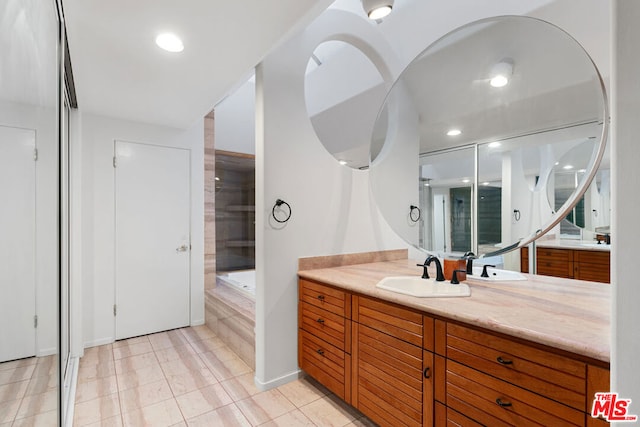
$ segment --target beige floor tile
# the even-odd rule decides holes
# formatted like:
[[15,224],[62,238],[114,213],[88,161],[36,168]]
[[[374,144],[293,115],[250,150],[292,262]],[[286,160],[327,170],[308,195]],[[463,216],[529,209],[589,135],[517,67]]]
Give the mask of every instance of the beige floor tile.
[[251,425],[246,418],[235,404],[231,404],[188,420],[187,423],[189,427],[210,427],[214,426],[219,427],[250,427]]
[[118,392],[118,385],[116,375],[103,378],[101,378],[77,384],[76,393],[76,402],[82,402],[95,399],[99,397],[109,395]]
[[203,388],[219,383],[216,378],[207,368],[197,371],[190,371],[175,375],[171,375],[167,376],[167,380],[175,397],[184,394]]
[[17,413],[20,407],[21,399],[10,401],[0,402],[0,423],[5,423],[9,422],[10,423],[14,420]]
[[180,345],[182,346],[170,347],[165,349],[159,350],[155,352],[159,362],[164,363],[180,359],[186,356],[196,356],[197,354],[191,345]]
[[85,365],[81,364],[78,373],[78,382],[80,383],[95,380],[99,378],[103,378],[115,375],[116,373],[115,365],[113,361],[105,361],[104,363],[100,363]]
[[220,384],[217,384],[198,390],[176,397],[179,406],[185,418],[190,419],[227,405],[232,403],[232,399]]
[[120,408],[118,394],[114,392],[114,394],[104,396],[84,402],[76,403],[74,411],[74,427],[76,427],[93,424],[102,420],[110,419],[120,414]]
[[260,393],[260,390],[255,386],[254,373],[250,372],[224,381],[221,384],[229,394],[234,401],[242,400]]
[[205,325],[199,325],[181,329],[180,331],[189,342],[196,342],[215,337],[215,333]]
[[178,359],[160,364],[163,371],[167,376],[180,374],[185,373],[189,371],[199,371],[207,368],[206,364],[196,355],[185,355],[179,359]]
[[268,391],[262,392],[246,399],[236,402],[236,404],[253,426],[259,425],[283,415],[295,409],[294,405],[276,389],[273,389]]
[[94,423],[88,424],[84,427],[123,427],[122,415],[118,415],[101,420],[100,420]]
[[120,340],[117,341],[112,344],[113,349],[115,349],[124,346],[128,346],[136,344],[145,343],[150,343],[149,339],[147,335],[143,335],[145,336],[140,336],[126,339]]
[[314,426],[316,425],[300,411],[296,409],[266,423],[261,425],[261,427],[299,427]]
[[22,367],[25,367],[37,364],[39,358],[33,357],[28,358],[16,360],[5,362],[0,363],[0,371],[11,370]]
[[121,359],[115,361],[115,373],[120,374],[146,368],[153,366],[160,365],[154,353],[152,352],[133,356]]
[[58,427],[58,415],[57,410],[50,411],[38,414],[28,417],[17,420],[13,423],[13,426],[18,427]]
[[175,400],[176,399],[169,399],[131,412],[123,414],[124,426],[131,427],[140,427],[144,426],[161,427],[167,427],[185,421]]
[[138,342],[140,343],[128,344],[119,346],[113,349],[113,355],[115,360],[124,358],[143,354],[153,352],[153,349],[150,342]]
[[25,418],[57,409],[57,390],[51,390],[51,391],[37,395],[29,396],[23,398],[19,409],[15,419]]
[[57,371],[56,373],[46,376],[33,377],[30,382],[25,395],[29,396],[44,393],[48,391],[57,389],[58,383],[58,376]]
[[326,396],[300,408],[301,411],[319,427],[339,427],[344,426],[357,419],[361,418],[361,414],[357,413],[357,411],[333,396]]
[[165,378],[165,376],[159,364],[155,364],[148,367],[130,371],[122,373],[117,375],[117,382],[118,390],[121,391],[158,381]]
[[248,373],[253,371],[250,367],[238,357],[236,356],[230,359],[222,361],[213,353],[202,353],[200,356],[207,366],[220,382],[228,379]]
[[199,341],[192,342],[191,345],[195,350],[198,353],[215,352],[215,350],[226,345],[222,339],[216,336],[209,338]]
[[151,343],[155,351],[170,347],[173,347],[190,344],[189,343],[183,334],[178,330],[169,330],[171,331],[162,332],[154,334],[148,336]]
[[57,356],[47,356],[38,358],[38,362],[34,371],[33,377],[44,376],[56,375],[58,369]]
[[295,406],[299,408],[323,397],[327,394],[327,390],[316,382],[305,377],[278,387],[279,391],[292,402]]
[[113,362],[113,345],[111,344],[101,346],[93,347],[85,349],[83,357],[80,360],[80,367],[91,365],[99,364],[103,364],[109,362]]
[[30,366],[19,367],[9,370],[0,371],[0,385],[3,385],[16,382],[20,382],[31,378],[36,366],[37,365],[28,365]]
[[362,418],[355,420],[351,423],[346,426],[348,427],[378,427],[378,425],[372,421],[365,417],[362,417]]
[[[4,402],[8,402],[20,399],[24,396],[27,390],[30,383],[29,379],[24,381],[15,382],[3,385],[0,385],[0,403]],[[0,419],[1,422],[1,416]]]
[[173,394],[166,380],[162,378],[162,380],[126,390],[122,391],[120,394],[120,405],[122,413],[126,413],[169,399],[173,398]]
[[174,424],[171,426],[169,427],[187,427],[187,423],[185,421],[181,421],[183,422],[180,422],[176,424]]

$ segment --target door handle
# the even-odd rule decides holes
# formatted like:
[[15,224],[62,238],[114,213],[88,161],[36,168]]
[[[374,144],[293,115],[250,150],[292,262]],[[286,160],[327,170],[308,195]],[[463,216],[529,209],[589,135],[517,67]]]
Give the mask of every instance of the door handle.
[[189,250],[189,245],[185,244],[184,244],[176,248],[176,252],[185,252]]

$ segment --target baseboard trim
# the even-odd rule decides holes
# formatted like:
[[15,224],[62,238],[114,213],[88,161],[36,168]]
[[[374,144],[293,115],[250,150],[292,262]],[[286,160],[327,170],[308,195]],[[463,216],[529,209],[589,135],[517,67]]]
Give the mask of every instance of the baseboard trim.
[[84,348],[87,348],[99,346],[113,343],[115,341],[113,337],[107,337],[109,338],[104,338],[96,340],[90,341],[84,343]]
[[280,386],[296,380],[301,377],[302,371],[297,369],[296,371],[274,379],[269,381],[265,382],[260,381],[257,377],[254,377],[254,381],[257,388],[261,391],[266,391]]

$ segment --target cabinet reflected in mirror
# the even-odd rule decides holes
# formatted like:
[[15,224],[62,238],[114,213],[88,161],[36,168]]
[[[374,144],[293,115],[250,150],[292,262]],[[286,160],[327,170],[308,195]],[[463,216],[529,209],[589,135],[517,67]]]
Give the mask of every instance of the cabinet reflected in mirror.
[[0,130],[0,232],[2,242],[0,252],[0,425],[55,425],[59,422],[58,315],[59,259],[58,185],[59,171],[58,131],[59,119],[58,97],[59,79],[58,65],[59,25],[56,1],[5,0],[0,7]]

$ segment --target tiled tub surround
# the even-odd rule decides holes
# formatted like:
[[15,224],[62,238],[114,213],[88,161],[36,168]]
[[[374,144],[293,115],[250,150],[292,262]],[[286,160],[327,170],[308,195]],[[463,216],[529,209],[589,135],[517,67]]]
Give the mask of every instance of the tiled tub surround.
[[344,404],[315,381],[306,377],[262,393],[254,385],[254,372],[214,333],[205,326],[198,326],[169,331],[125,340],[87,350],[80,363],[76,401],[74,427],[89,426],[129,426],[133,427],[196,426],[281,426],[285,427],[308,426],[373,426],[371,422],[358,412]]
[[[471,287],[471,296],[463,298],[416,298],[376,288],[377,281],[389,276],[420,276],[422,267],[415,267],[418,260],[401,260],[360,264],[298,271],[300,277],[339,287],[352,292],[407,306],[437,316],[466,323],[602,361],[609,362],[610,354],[610,288],[597,283],[531,275],[525,275],[528,281],[502,282],[486,282],[475,280],[470,276],[465,282]],[[435,269],[429,273],[435,274]]]
[[245,295],[232,287],[218,281],[218,285],[214,288],[206,291],[205,298],[205,311],[206,325],[250,367],[255,370],[255,300]]

